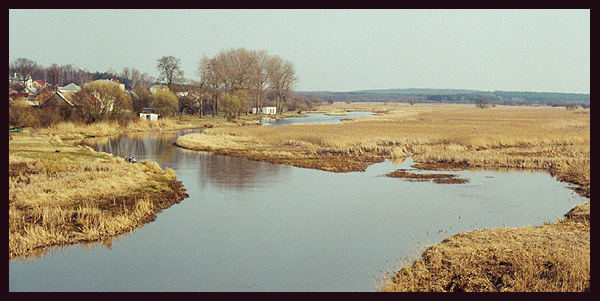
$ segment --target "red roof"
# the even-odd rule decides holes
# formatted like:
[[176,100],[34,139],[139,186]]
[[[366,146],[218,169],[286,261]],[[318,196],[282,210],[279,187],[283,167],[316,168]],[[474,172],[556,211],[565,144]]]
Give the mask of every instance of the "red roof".
[[46,85],[46,81],[40,80],[39,80],[34,81],[40,84],[40,85],[45,86]]
[[119,84],[124,84],[122,83],[117,79],[113,78],[112,78],[111,81],[112,81]]

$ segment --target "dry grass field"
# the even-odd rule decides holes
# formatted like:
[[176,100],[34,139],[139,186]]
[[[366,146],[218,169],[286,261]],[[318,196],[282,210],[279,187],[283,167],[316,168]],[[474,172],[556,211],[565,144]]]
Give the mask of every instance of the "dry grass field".
[[[206,130],[203,134],[196,134],[180,137],[176,145],[190,149],[214,151],[221,154],[245,157],[258,160],[340,172],[361,171],[374,162],[379,162],[386,158],[401,159],[411,156],[417,162],[443,164],[454,166],[491,168],[505,167],[547,170],[560,179],[578,185],[581,194],[589,196],[590,152],[590,110],[568,111],[563,108],[539,107],[499,107],[480,109],[472,105],[453,105],[419,104],[413,106],[401,104],[386,106],[368,103],[364,104],[348,104],[346,110],[368,110],[379,112],[377,116],[357,118],[334,125],[329,124],[297,125],[270,127],[248,127],[222,126]],[[340,112],[345,104],[324,106],[322,111]]]
[[[116,121],[103,121],[87,124],[70,122],[70,121],[56,123],[46,128],[39,128],[34,130],[40,134],[53,135],[58,135],[64,140],[69,140],[80,139],[91,136],[100,137],[132,132],[163,131],[178,130],[218,126],[222,124],[232,124],[228,122],[222,117],[217,117],[205,116],[201,118],[186,116],[182,118],[163,118],[156,121],[149,121],[133,118],[132,121],[125,123],[120,123]],[[247,120],[243,120],[239,122],[244,122]]]
[[141,226],[155,218],[157,213],[183,199],[186,195],[174,172],[170,169],[162,170],[158,164],[152,162],[128,163],[122,158],[95,151],[88,147],[74,146],[63,143],[58,136],[24,133],[11,134],[9,142],[9,259],[38,255],[44,253],[50,246],[95,241],[108,241],[116,236]]

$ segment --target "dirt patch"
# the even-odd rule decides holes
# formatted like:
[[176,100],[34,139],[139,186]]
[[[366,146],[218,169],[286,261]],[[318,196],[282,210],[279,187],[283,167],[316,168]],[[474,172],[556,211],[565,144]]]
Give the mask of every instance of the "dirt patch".
[[322,154],[306,153],[295,153],[292,155],[285,155],[277,156],[270,153],[265,153],[258,151],[252,151],[228,149],[224,150],[219,150],[215,152],[216,154],[246,158],[252,160],[277,164],[284,164],[297,167],[315,169],[333,172],[350,172],[365,171],[368,166],[373,164],[382,162],[385,160],[383,157],[369,156],[326,155]]
[[468,179],[459,178],[455,175],[451,174],[425,174],[409,172],[408,170],[404,169],[399,169],[390,173],[386,174],[386,176],[396,178],[401,178],[413,182],[421,182],[432,181],[438,184],[462,184],[470,182]]

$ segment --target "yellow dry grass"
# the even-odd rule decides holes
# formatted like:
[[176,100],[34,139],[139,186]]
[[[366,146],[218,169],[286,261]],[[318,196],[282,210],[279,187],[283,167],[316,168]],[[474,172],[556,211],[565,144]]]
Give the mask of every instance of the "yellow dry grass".
[[[486,109],[476,108],[472,105],[432,105],[428,104],[402,105],[352,104],[323,106],[322,112],[340,112],[346,110],[370,110],[379,113],[374,117],[364,117],[334,125],[298,125],[271,127],[217,127],[197,135],[180,137],[176,144],[187,148],[208,150],[272,162],[341,172],[362,170],[376,158],[398,160],[411,156],[418,163],[449,168],[498,168],[502,167],[546,170],[561,180],[578,185],[575,191],[590,198],[590,110],[567,111],[563,108],[537,107],[497,107]],[[378,289],[382,291],[587,291],[590,284],[590,237],[589,203],[583,208],[574,208],[582,218],[574,218],[572,213],[566,220],[535,227],[490,229],[459,234],[427,250],[420,259],[385,278]],[[288,154],[286,159],[274,159],[284,151]],[[355,164],[362,159],[365,164]]]
[[115,157],[110,154],[96,152],[89,147],[73,146],[63,143],[59,137],[36,134],[20,133],[13,135],[9,143],[9,259],[19,257],[39,254],[45,251],[49,246],[107,239],[136,228],[153,219],[156,213],[174,203],[179,202],[183,194],[177,183],[175,173],[169,169],[163,170],[155,162],[126,163],[123,158]]
[[359,118],[339,124],[303,124],[273,127],[215,127],[192,137],[182,136],[176,144],[189,148],[224,152],[230,150],[244,148],[249,152],[258,153],[265,159],[277,155],[282,151],[307,158],[329,155],[370,158],[405,158],[411,155],[416,162],[439,162],[476,167],[505,167],[549,170],[560,178],[582,186],[589,193],[590,147],[590,110],[568,111],[563,108],[539,107],[496,107],[483,110],[470,105],[417,104],[413,106],[400,104],[384,106],[368,103],[360,104],[338,104],[322,107],[332,111],[367,109],[380,112],[377,116]]
[[35,129],[36,132],[52,136],[56,135],[65,140],[80,139],[89,136],[97,136],[95,137],[107,136],[124,133],[154,131],[158,130],[163,131],[190,129],[218,126],[226,124],[236,124],[256,120],[258,117],[254,115],[249,115],[234,122],[230,122],[221,116],[214,117],[210,116],[196,117],[198,116],[186,116],[179,118],[162,118],[157,121],[149,121],[140,119],[133,117],[131,121],[125,124],[121,124],[116,121],[102,121],[89,124],[79,123],[68,121],[60,122],[52,125],[47,128],[43,128]]
[[575,208],[573,214],[568,214],[567,218],[556,223],[516,228],[496,228],[457,234],[427,249],[418,260],[392,273],[381,277],[378,290],[385,292],[564,292],[590,291],[590,235],[589,204]]

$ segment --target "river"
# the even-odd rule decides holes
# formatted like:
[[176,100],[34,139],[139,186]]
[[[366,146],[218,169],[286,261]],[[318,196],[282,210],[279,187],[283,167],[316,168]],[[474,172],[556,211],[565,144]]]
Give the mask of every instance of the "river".
[[348,115],[326,115],[322,113],[307,113],[302,117],[295,117],[279,119],[273,119],[266,117],[261,120],[263,126],[274,126],[287,125],[299,123],[305,124],[308,123],[314,124],[315,123],[323,123],[334,124],[341,123],[345,119],[349,119],[362,117],[366,117],[374,115],[372,112],[355,111],[345,113]]
[[467,184],[440,185],[428,182],[411,182],[383,176],[398,168],[410,168],[410,159],[398,165],[388,161],[372,165],[364,172],[334,173],[185,150],[172,145],[178,136],[198,131],[136,133],[104,138],[87,139],[84,143],[98,150],[124,157],[132,155],[139,161],[148,160],[173,169],[191,196],[158,214],[156,220],[139,229],[115,239],[109,247],[100,244],[59,247],[37,259],[9,261],[9,291],[374,291],[376,278],[399,265],[398,259],[417,258],[425,245],[434,244],[456,233],[494,227],[515,227],[555,221],[577,204],[583,204],[585,200],[546,173],[515,171],[461,171],[453,173],[470,180]]

